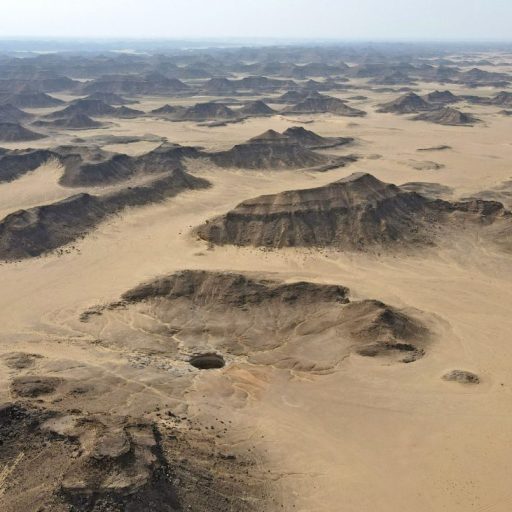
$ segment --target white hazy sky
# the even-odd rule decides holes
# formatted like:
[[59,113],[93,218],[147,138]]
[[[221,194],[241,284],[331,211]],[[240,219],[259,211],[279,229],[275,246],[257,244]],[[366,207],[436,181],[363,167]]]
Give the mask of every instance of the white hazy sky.
[[0,0],[0,37],[21,36],[157,38],[208,38],[249,37],[361,39],[369,40],[424,39],[433,40],[450,39],[469,40],[512,39],[512,0]]

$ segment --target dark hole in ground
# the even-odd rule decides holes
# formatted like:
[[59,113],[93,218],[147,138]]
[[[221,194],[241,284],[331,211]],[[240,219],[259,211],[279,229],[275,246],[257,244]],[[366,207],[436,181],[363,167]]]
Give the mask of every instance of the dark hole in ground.
[[217,369],[221,368],[225,366],[225,362],[224,358],[220,355],[212,353],[208,353],[206,354],[201,354],[194,356],[190,359],[189,363],[196,368],[203,370],[213,369]]

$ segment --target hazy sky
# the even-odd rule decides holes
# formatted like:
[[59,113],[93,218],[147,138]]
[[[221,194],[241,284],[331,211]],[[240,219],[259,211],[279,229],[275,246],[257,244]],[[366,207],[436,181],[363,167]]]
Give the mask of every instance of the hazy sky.
[[0,0],[0,37],[13,36],[98,37],[212,38],[235,37],[311,38],[362,39],[368,40],[423,39],[433,40],[446,39],[483,40],[493,39],[512,40],[512,0]]

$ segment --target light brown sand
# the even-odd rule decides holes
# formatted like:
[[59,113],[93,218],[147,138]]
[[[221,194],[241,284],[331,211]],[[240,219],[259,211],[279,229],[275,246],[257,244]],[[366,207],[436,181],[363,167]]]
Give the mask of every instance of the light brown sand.
[[[197,376],[187,398],[192,413],[203,417],[221,413],[241,428],[232,433],[239,445],[255,445],[270,458],[270,478],[281,488],[283,510],[335,512],[390,511],[508,512],[512,505],[510,486],[512,430],[511,318],[512,274],[510,256],[465,239],[449,240],[445,246],[410,257],[372,256],[300,250],[266,251],[226,247],[210,250],[190,234],[191,228],[249,198],[260,194],[321,185],[363,169],[388,182],[429,181],[451,186],[460,197],[492,186],[511,176],[512,146],[509,122],[489,107],[471,108],[486,122],[471,128],[442,127],[373,112],[374,105],[389,98],[376,94],[371,100],[354,104],[369,111],[367,118],[353,119],[319,116],[306,127],[324,135],[356,136],[357,143],[338,152],[380,157],[364,158],[348,168],[323,173],[226,171],[212,168],[195,170],[213,182],[210,190],[184,193],[161,204],[130,210],[104,224],[62,256],[57,255],[0,266],[0,297],[1,351],[25,350],[91,367],[104,376],[110,376],[117,391],[106,396],[101,407],[142,412],[172,395],[166,372],[136,370],[128,364],[128,356],[92,345],[91,340],[76,328],[76,317],[87,307],[116,300],[123,292],[148,278],[186,268],[266,272],[288,280],[303,279],[349,286],[355,297],[372,297],[400,307],[418,308],[438,319],[438,338],[424,358],[410,365],[391,365],[352,355],[335,374],[317,376],[235,364],[216,374],[206,372]],[[221,150],[271,128],[282,130],[295,124],[282,116],[213,128],[154,120],[115,120],[119,127],[109,132],[118,135],[150,133],[166,136],[173,142]],[[2,213],[63,197],[68,191],[57,185],[58,168],[46,166],[13,183],[0,186]],[[470,388],[440,380],[441,374],[456,367],[476,372],[483,382]],[[417,171],[410,166],[409,160],[434,160],[446,167],[435,171]],[[418,154],[417,148],[448,144],[453,150]],[[3,385],[0,400],[8,399],[7,387]]]

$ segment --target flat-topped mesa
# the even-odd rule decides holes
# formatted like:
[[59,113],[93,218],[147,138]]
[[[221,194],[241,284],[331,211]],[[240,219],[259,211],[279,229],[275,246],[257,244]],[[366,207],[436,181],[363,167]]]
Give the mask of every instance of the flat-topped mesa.
[[157,72],[147,73],[148,74],[105,75],[83,85],[83,93],[88,94],[92,94],[97,92],[106,93],[112,93],[121,95],[125,94],[129,96],[140,95],[161,95],[186,92],[190,89],[185,83],[175,78],[169,78]]
[[405,114],[431,110],[435,107],[413,92],[411,92],[387,103],[381,104],[377,110],[380,113],[390,113]]
[[125,98],[122,96],[114,93],[104,92],[95,92],[82,99],[91,100],[99,100],[110,105],[117,106],[125,105],[130,104],[137,103],[137,101]]
[[278,103],[291,104],[295,104],[300,102],[308,98],[321,98],[325,96],[315,91],[303,90],[292,90],[287,92],[276,98],[273,98],[270,102]]
[[171,115],[171,119],[175,121],[195,121],[199,122],[223,120],[231,120],[237,118],[237,114],[230,108],[222,103],[212,102],[208,102],[204,103],[198,103],[192,106],[178,109]]
[[372,247],[398,247],[432,245],[440,228],[458,219],[462,222],[473,220],[481,224],[490,223],[506,214],[501,203],[454,203],[426,198],[414,192],[405,191],[394,185],[385,183],[366,173],[357,173],[328,185],[311,189],[288,191],[277,194],[257,197],[243,202],[225,215],[212,220],[199,227],[196,232],[200,238],[215,244],[229,244],[242,246],[281,247],[330,247],[341,250],[366,250]]
[[366,115],[366,112],[348,106],[345,101],[329,96],[320,95],[316,96],[309,96],[295,105],[286,108],[281,111],[282,114],[312,114],[329,113],[342,116],[351,117],[361,117]]
[[182,146],[170,143],[163,143],[152,151],[138,156],[133,156],[105,151],[96,146],[91,147],[77,146],[61,146],[53,150],[64,167],[64,171],[60,180],[61,185],[72,187],[83,186],[104,186],[124,181],[137,175],[162,174],[174,169],[182,167],[181,163],[184,158],[196,158],[202,155],[196,148]]
[[126,208],[151,204],[172,197],[185,190],[197,190],[207,188],[210,184],[206,180],[192,176],[180,169],[174,169],[142,185],[130,187],[102,195],[93,195],[85,193],[78,194],[54,203],[15,212],[0,220],[0,259],[9,261],[34,257],[61,247],[82,237],[92,230],[104,220]]
[[216,165],[226,168],[263,169],[307,169],[326,170],[330,168],[343,166],[354,161],[355,157],[337,157],[316,153],[296,140],[272,130],[268,130],[244,143],[235,146],[229,150],[210,154],[210,158]]
[[192,300],[195,304],[208,305],[215,305],[244,306],[248,304],[259,304],[265,301],[274,300],[290,303],[299,301],[308,302],[316,302],[323,301],[327,302],[348,303],[348,289],[338,285],[323,285],[304,282],[299,282],[290,284],[265,280],[261,281],[244,275],[231,273],[185,270],[141,285],[123,294],[122,300],[131,303],[160,298],[170,300],[176,300],[182,298]]
[[83,130],[99,128],[106,126],[102,123],[94,120],[84,113],[79,111],[69,113],[61,118],[49,121],[41,120],[34,122],[33,125],[37,126],[55,128],[62,128],[74,130]]
[[446,107],[441,109],[423,113],[414,117],[413,120],[425,121],[448,126],[470,126],[480,121],[480,120],[470,114],[464,113],[456,109],[450,107]]
[[80,114],[95,117],[109,117],[130,118],[144,115],[144,112],[124,106],[118,107],[114,107],[101,100],[95,99],[86,99],[75,100],[72,104],[61,110],[53,112],[45,117],[49,119],[57,119],[69,117],[76,114]]

